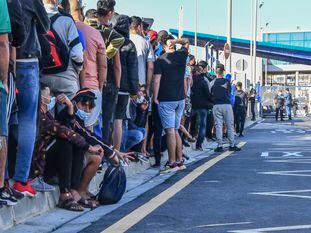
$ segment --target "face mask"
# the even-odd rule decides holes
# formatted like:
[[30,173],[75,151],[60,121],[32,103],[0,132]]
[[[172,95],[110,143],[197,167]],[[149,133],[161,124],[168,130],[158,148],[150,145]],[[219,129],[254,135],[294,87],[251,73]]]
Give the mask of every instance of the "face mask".
[[76,116],[78,116],[81,120],[85,121],[89,119],[90,115],[91,114],[84,111],[79,109],[78,109],[76,113],[75,112]]
[[48,111],[50,111],[55,107],[56,103],[56,97],[52,97],[49,104],[47,106]]

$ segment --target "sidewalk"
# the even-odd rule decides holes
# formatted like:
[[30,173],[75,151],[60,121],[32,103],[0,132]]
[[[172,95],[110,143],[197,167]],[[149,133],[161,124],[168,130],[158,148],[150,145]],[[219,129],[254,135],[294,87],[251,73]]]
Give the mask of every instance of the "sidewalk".
[[[92,211],[88,210],[82,212],[72,212],[55,208],[58,200],[59,194],[58,190],[52,193],[39,193],[36,198],[23,198],[15,207],[5,207],[0,210],[0,232],[29,233],[46,233],[58,230],[55,232],[76,232],[81,230],[100,218],[134,199],[143,193],[163,182],[174,174],[159,175],[159,170],[150,168],[150,164],[142,163],[131,163],[129,167],[124,167],[128,177],[126,193],[120,202],[114,205],[106,206],[102,206]],[[213,149],[217,146],[215,142],[205,142],[203,147],[204,151],[194,151],[194,143],[191,148],[186,148],[185,152],[190,158],[190,163],[196,162],[209,156],[213,153]],[[90,188],[91,192],[96,192],[104,175],[104,171],[97,174],[91,183]],[[248,119],[246,123],[246,129],[256,123]],[[162,160],[163,164],[167,161],[167,155],[166,152]],[[155,161],[151,160],[151,164]],[[261,118],[256,121],[259,122]]]

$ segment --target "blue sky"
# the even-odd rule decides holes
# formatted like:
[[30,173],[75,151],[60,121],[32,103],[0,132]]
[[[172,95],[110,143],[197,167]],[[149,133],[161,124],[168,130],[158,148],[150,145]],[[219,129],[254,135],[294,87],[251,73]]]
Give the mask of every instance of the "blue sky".
[[[174,28],[178,28],[178,9],[182,4],[184,8],[184,30],[194,30],[195,26],[195,8],[194,4],[195,0],[117,0],[116,12],[129,15],[135,15],[143,17],[151,17],[155,19],[154,30]],[[311,17],[310,13],[311,5],[311,0],[264,0],[264,6],[259,11],[258,25],[264,26],[266,22],[269,22],[268,31],[294,31],[298,26],[303,30],[311,30]],[[198,28],[199,32],[221,35],[226,35],[227,27],[227,0],[199,0],[199,21]],[[251,38],[251,0],[233,0],[233,37]],[[85,0],[87,8],[92,8],[96,7],[96,0]]]

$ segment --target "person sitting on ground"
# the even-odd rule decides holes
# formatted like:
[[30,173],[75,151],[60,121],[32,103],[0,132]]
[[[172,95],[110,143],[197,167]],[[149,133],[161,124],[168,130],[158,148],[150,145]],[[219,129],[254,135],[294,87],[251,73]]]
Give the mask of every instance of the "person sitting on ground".
[[[104,144],[92,133],[86,129],[84,123],[88,118],[95,104],[95,94],[89,89],[81,89],[76,95],[71,103],[68,98],[59,101],[67,106],[60,112],[56,118],[61,124],[66,126],[82,136],[89,144],[93,146],[94,150],[90,151],[92,156],[85,155],[86,147],[82,149],[63,139],[57,139],[55,143],[47,155],[47,178],[51,174],[50,171],[55,167],[56,167],[59,179],[60,193],[61,191],[59,206],[62,208],[74,211],[83,211],[85,207],[93,207],[87,200],[87,188],[89,183],[95,174],[98,167],[101,161],[101,158],[92,161],[93,155],[101,157],[105,154],[105,157],[113,161],[113,163],[118,164],[120,159],[124,160],[133,159],[127,154],[123,154]],[[87,167],[83,170],[83,161],[85,160],[89,162]],[[97,167],[93,165],[96,163]]]
[[246,117],[247,114],[248,100],[247,94],[242,90],[242,84],[241,82],[237,82],[236,87],[235,97],[234,110],[235,127],[236,131],[239,135],[239,137],[243,137],[243,134]]

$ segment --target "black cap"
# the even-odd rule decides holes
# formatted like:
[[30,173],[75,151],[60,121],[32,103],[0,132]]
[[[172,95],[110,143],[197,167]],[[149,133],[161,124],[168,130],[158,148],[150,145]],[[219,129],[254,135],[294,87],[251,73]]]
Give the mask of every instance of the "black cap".
[[85,101],[93,101],[97,99],[95,95],[92,91],[92,90],[88,88],[84,88],[84,89],[79,90],[74,97],[73,100],[78,101],[82,99]]
[[217,64],[216,68],[217,72],[221,72],[225,71],[225,66],[223,64],[219,63],[220,64]]
[[114,8],[116,4],[115,0],[99,0],[97,3],[97,9],[96,13],[100,15],[106,15],[110,12],[108,11],[114,11]]

